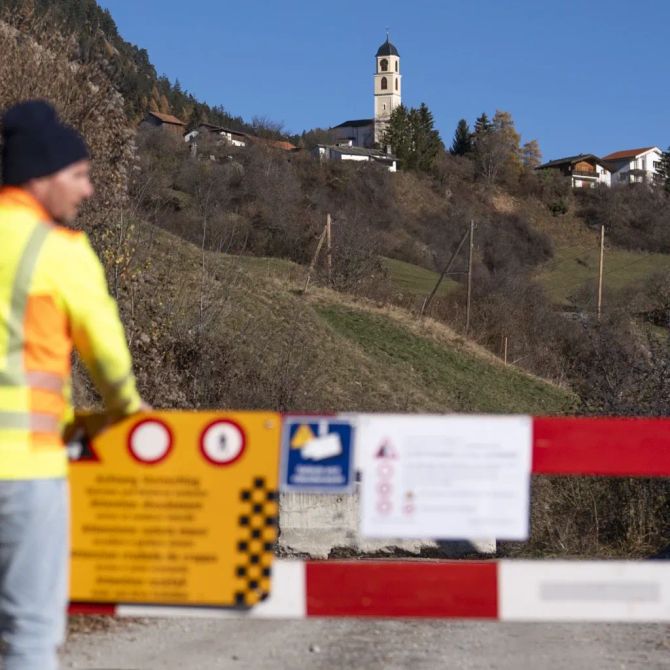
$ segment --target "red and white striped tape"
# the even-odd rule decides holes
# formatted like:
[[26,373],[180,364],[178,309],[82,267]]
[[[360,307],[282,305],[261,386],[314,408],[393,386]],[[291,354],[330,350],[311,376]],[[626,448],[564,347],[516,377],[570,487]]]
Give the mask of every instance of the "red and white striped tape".
[[166,616],[186,616],[228,618],[386,617],[401,618],[419,617],[434,618],[489,619],[507,621],[639,621],[670,622],[670,563],[663,561],[306,561],[275,561],[271,598],[247,611],[235,610],[133,605],[73,606],[72,613],[98,613],[133,617]]

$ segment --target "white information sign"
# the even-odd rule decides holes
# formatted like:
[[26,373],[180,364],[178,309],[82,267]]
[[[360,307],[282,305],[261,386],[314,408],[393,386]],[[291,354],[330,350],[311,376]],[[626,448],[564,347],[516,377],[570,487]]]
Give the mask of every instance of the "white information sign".
[[524,416],[439,416],[359,415],[356,443],[358,465],[362,472],[361,511],[361,533],[367,537],[390,538],[474,539],[488,537],[522,541],[528,537],[530,479],[532,446],[532,418]]

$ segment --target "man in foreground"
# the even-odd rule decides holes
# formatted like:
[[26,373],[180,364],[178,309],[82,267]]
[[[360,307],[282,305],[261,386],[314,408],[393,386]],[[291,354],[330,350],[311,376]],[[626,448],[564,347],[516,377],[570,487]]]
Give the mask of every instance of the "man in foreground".
[[70,402],[71,351],[75,346],[102,395],[108,412],[118,418],[143,408],[132,372],[131,359],[115,302],[109,294],[103,270],[85,235],[62,227],[74,219],[82,203],[93,195],[87,146],[75,130],[61,123],[52,107],[43,101],[28,101],[8,110],[2,120],[2,186],[0,190],[0,633],[5,644],[3,659],[6,670],[54,670],[58,666],[57,649],[64,639],[68,587],[69,523],[66,450],[61,436],[64,425],[73,417]]

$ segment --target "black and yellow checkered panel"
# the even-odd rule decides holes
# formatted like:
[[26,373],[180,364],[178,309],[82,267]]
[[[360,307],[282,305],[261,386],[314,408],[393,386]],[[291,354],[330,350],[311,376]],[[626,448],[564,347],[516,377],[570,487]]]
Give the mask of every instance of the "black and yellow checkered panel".
[[251,487],[240,490],[241,511],[238,521],[238,534],[237,545],[239,561],[235,569],[236,590],[235,595],[235,607],[248,608],[267,598],[270,592],[271,567],[277,535],[278,499],[277,491],[268,487],[264,478],[258,477],[253,480]]

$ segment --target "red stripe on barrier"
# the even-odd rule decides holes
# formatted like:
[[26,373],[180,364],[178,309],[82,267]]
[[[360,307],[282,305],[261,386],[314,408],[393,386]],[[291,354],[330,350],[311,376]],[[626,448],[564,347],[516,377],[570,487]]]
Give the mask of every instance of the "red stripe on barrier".
[[533,473],[540,474],[663,477],[670,477],[670,419],[615,418],[558,418],[540,417],[533,420]]
[[70,602],[68,609],[68,613],[71,615],[97,615],[114,616],[116,613],[116,604],[98,603],[74,602]]
[[497,565],[493,562],[413,562],[369,561],[351,562],[326,561],[306,563],[306,595],[308,616],[443,617],[494,619],[498,618],[497,577]]

